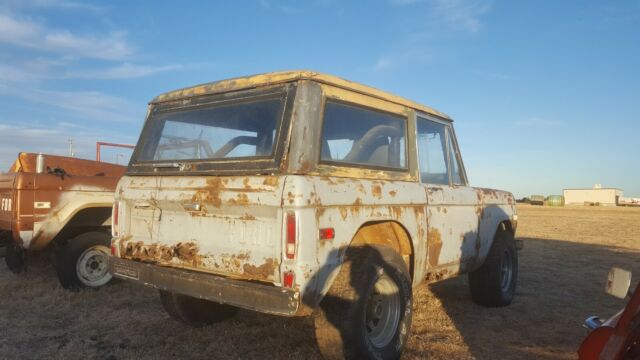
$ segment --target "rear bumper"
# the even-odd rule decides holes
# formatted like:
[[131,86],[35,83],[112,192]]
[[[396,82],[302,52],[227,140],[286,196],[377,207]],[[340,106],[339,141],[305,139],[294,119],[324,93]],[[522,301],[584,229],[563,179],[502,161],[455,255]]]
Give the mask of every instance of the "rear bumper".
[[287,316],[293,316],[297,314],[300,306],[300,293],[294,290],[246,281],[231,279],[211,274],[180,269],[164,267],[114,257],[110,257],[109,270],[112,275],[119,278],[137,282],[160,290],[164,290],[256,311],[272,314]]

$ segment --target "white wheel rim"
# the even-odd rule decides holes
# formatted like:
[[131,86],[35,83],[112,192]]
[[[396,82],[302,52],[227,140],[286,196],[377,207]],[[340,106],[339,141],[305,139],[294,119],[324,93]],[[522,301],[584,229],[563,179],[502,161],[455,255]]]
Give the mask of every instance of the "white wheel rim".
[[378,348],[382,348],[390,343],[395,336],[400,322],[402,310],[400,288],[388,275],[384,274],[377,279],[373,291],[369,296],[366,307],[365,320],[365,325],[367,336],[373,345]]
[[104,285],[110,281],[111,275],[108,271],[108,260],[110,249],[105,246],[100,245],[96,245],[85,250],[79,257],[76,266],[77,275],[82,284],[89,287],[99,287]]

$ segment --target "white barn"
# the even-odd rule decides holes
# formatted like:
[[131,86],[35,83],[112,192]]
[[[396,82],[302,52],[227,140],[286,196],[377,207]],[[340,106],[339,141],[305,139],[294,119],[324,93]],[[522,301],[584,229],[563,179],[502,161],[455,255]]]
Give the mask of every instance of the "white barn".
[[597,183],[593,188],[569,189],[564,189],[563,193],[565,201],[565,205],[592,205],[615,206],[619,205],[619,198],[622,197],[623,193],[622,189],[610,188],[603,188]]

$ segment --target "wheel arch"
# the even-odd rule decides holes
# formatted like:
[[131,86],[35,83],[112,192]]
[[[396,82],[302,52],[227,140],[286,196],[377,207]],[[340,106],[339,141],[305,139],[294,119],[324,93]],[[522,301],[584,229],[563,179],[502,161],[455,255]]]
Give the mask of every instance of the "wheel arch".
[[347,247],[367,245],[378,245],[390,247],[396,251],[401,255],[407,266],[407,267],[412,280],[415,266],[414,261],[415,256],[413,240],[407,228],[401,223],[395,220],[377,220],[364,222],[356,231]]
[[90,205],[78,209],[72,214],[52,240],[52,244],[59,246],[63,246],[71,239],[83,233],[91,231],[108,231],[111,227],[112,205]]

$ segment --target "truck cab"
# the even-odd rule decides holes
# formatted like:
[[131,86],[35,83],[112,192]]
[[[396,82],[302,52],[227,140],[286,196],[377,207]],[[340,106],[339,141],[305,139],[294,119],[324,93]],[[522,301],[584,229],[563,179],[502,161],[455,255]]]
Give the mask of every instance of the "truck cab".
[[151,100],[146,121],[125,176],[119,181],[115,197],[110,269],[114,276],[159,288],[164,307],[174,318],[194,325],[221,320],[231,315],[236,307],[285,316],[315,315],[316,335],[321,352],[328,357],[399,357],[411,329],[412,289],[424,283],[469,273],[472,299],[488,307],[509,305],[515,292],[517,273],[516,231],[517,219],[514,197],[508,192],[469,187],[451,118],[437,110],[373,88],[328,75],[307,71],[289,71],[225,80],[166,93]]

